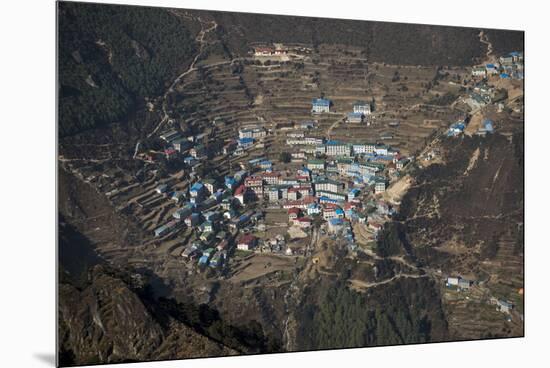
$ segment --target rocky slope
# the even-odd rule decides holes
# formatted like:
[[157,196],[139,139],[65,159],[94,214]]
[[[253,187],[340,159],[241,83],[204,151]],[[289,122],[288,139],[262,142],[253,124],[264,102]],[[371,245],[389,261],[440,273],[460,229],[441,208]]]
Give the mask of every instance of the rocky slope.
[[101,266],[96,266],[91,270],[87,284],[84,288],[78,289],[65,279],[61,284],[59,290],[59,314],[60,364],[64,366],[99,363],[108,363],[185,358],[205,356],[220,356],[236,354],[236,351],[197,332],[192,328],[166,315],[155,315],[138,294],[124,281]]

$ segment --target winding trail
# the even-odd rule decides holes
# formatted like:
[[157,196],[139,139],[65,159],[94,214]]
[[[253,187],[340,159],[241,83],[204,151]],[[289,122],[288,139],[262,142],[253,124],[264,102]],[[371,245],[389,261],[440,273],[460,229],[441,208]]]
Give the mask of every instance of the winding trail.
[[199,17],[195,19],[200,22],[201,26],[201,30],[197,36],[196,41],[200,44],[199,51],[195,56],[191,64],[188,69],[176,77],[172,83],[163,96],[162,102],[162,106],[163,116],[161,120],[158,125],[154,128],[152,132],[147,135],[147,139],[148,138],[152,137],[162,126],[165,123],[170,119],[170,117],[167,111],[167,99],[168,95],[174,91],[174,87],[186,76],[191,73],[197,70],[196,64],[198,60],[203,53],[205,46],[208,42],[204,40],[206,34],[216,29],[219,25],[213,20],[208,22],[204,21]]
[[483,32],[485,31],[480,31],[479,36],[480,42],[486,45],[487,45],[487,49],[486,56],[487,60],[491,60],[491,59],[493,52],[493,48],[492,44],[488,39],[487,35]]
[[369,283],[362,280],[354,279],[350,279],[349,282],[353,285],[357,286],[364,289],[375,287],[381,285],[387,284],[399,278],[418,278],[429,277],[429,275],[425,274],[421,275],[413,274],[399,273],[388,279],[386,279],[382,281]]

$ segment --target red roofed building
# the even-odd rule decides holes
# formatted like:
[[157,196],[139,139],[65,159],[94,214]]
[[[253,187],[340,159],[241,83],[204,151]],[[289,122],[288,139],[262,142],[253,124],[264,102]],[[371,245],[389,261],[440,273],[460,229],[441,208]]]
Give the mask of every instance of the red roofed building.
[[291,207],[293,208],[289,208],[288,211],[289,221],[291,221],[297,218],[301,215],[301,209],[296,207]]
[[176,157],[178,153],[175,149],[165,149],[164,152],[167,160],[168,160],[172,159]]
[[306,209],[309,204],[317,202],[317,198],[313,196],[308,196],[300,200],[294,201],[287,201],[283,206],[283,208],[288,209],[294,207],[296,207],[302,209]]
[[234,193],[234,197],[243,205],[246,203],[247,199],[247,188],[243,185],[239,185],[241,186],[237,187]]
[[262,177],[256,176],[250,176],[245,179],[244,183],[245,187],[246,187],[253,191],[257,198],[262,198],[263,196],[263,181]]
[[299,217],[297,218],[296,218],[292,221],[294,225],[298,226],[302,228],[308,228],[310,227],[312,223],[312,219],[308,217]]
[[328,203],[323,209],[322,213],[325,220],[328,220],[332,218],[336,218],[337,217],[336,210],[339,207],[332,205],[328,206]]
[[265,172],[263,173],[262,174],[262,179],[269,185],[274,185],[278,184],[279,181],[280,173],[276,172]]
[[241,236],[237,242],[237,249],[242,250],[249,250],[253,248],[256,244],[258,239],[254,236],[249,234],[246,234]]
[[287,190],[287,199],[292,201],[296,201],[300,197],[299,188],[296,188],[292,187]]
[[255,47],[254,50],[254,54],[257,56],[269,56],[273,55],[275,51],[273,48],[269,47]]

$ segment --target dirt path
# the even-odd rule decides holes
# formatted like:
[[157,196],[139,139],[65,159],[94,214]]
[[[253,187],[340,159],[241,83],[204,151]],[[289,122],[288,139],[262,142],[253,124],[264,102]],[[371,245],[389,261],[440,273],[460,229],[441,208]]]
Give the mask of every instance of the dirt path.
[[330,140],[331,138],[332,130],[336,128],[340,122],[340,120],[336,120],[328,129],[326,135],[327,135],[327,139]]
[[162,107],[163,117],[157,126],[153,130],[153,131],[146,136],[149,138],[155,134],[159,130],[162,125],[170,119],[170,117],[167,111],[167,99],[168,95],[174,91],[174,87],[187,75],[197,70],[196,65],[199,58],[203,53],[204,48],[207,43],[204,39],[206,34],[216,29],[218,25],[215,21],[211,21],[205,22],[199,17],[195,18],[201,25],[201,30],[197,36],[196,41],[200,44],[199,51],[195,56],[191,64],[188,69],[176,77],[168,89],[163,96]]
[[350,279],[349,282],[354,286],[361,289],[367,289],[373,287],[390,283],[399,278],[415,278],[430,277],[427,275],[417,275],[413,274],[399,273],[401,274],[397,274],[390,278],[382,281],[369,283],[362,280],[354,279]]
[[463,175],[467,175],[474,167],[477,162],[478,159],[480,154],[480,151],[479,146],[473,153],[470,159],[468,166],[464,172]]
[[486,45],[487,45],[487,48],[486,57],[489,62],[492,59],[493,49],[492,43],[489,41],[487,35],[483,32],[485,31],[480,31],[479,36],[480,42]]

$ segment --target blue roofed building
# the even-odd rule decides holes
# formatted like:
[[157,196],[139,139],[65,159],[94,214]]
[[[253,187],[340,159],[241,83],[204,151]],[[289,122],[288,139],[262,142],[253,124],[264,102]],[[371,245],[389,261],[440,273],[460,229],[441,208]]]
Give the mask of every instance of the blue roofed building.
[[237,185],[237,180],[232,176],[225,176],[224,181],[226,188],[230,189],[234,189]]
[[240,138],[238,141],[238,145],[243,148],[247,148],[252,146],[254,143],[254,138]]
[[314,113],[326,113],[330,112],[330,109],[331,101],[327,99],[322,98],[312,99],[312,107],[311,112]]
[[363,122],[364,115],[360,112],[351,112],[347,114],[346,121],[349,123],[359,123]]
[[481,129],[480,127],[476,133],[477,134],[483,136],[487,135],[485,134],[490,134],[494,133],[494,129],[493,122],[492,120],[487,119],[483,121]]
[[447,136],[457,136],[463,133],[465,126],[462,122],[455,122],[457,123],[453,123],[449,128],[447,134]]

